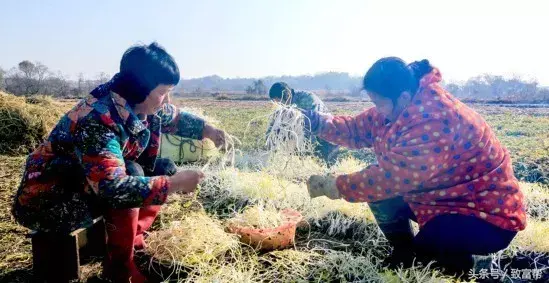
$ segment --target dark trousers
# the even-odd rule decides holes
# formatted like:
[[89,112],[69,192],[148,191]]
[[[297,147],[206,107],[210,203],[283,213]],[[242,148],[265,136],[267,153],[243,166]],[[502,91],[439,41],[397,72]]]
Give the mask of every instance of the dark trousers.
[[415,253],[416,258],[426,263],[434,259],[439,265],[454,273],[467,273],[474,265],[474,255],[487,255],[501,250],[507,247],[518,232],[506,230],[475,217],[456,214],[447,214],[437,216],[425,224],[415,237],[411,228],[411,220],[415,221],[415,217],[408,204],[403,201],[402,196],[382,201],[369,204],[372,211],[380,228],[396,252],[400,253],[404,250]]

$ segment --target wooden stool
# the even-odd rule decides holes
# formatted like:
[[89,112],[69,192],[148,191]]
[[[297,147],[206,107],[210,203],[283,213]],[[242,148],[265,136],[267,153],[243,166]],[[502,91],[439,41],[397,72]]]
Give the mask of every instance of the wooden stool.
[[75,280],[79,280],[81,275],[80,265],[91,259],[103,257],[106,253],[106,232],[104,218],[101,216],[94,219],[91,225],[76,230],[67,235],[49,233],[34,231],[30,233],[32,243],[33,265],[33,271],[34,275],[37,279],[44,280],[48,282],[69,282]]

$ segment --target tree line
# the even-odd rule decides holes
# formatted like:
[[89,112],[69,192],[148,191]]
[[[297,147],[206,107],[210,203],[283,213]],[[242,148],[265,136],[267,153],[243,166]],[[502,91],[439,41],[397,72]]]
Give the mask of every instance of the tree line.
[[0,89],[13,94],[21,96],[29,96],[39,94],[51,95],[58,97],[82,97],[93,90],[96,86],[109,80],[110,76],[104,73],[100,73],[95,79],[90,79],[84,78],[83,74],[79,74],[78,79],[74,80],[67,79],[61,72],[54,72],[42,63],[23,60],[15,67],[7,71],[0,68]]
[[[290,76],[255,78],[223,78],[217,75],[193,79],[183,79],[176,89],[175,93],[189,93],[205,96],[236,93],[245,93],[250,96],[266,96],[269,88],[274,82],[283,81],[295,89],[315,91],[320,92],[324,98],[336,98],[340,96],[361,96],[361,86],[362,78],[339,72],[330,72],[314,75]],[[110,76],[104,73],[99,73],[94,79],[86,78],[81,73],[76,80],[69,80],[61,73],[52,71],[42,63],[25,60],[7,71],[0,68],[0,89],[16,95],[25,95],[44,94],[59,97],[81,97],[87,94],[98,85],[109,80]],[[515,77],[511,78],[491,75],[481,75],[470,79],[463,83],[445,83],[446,89],[461,99],[484,101],[535,102],[549,103],[549,88],[541,86],[535,81],[530,81]]]

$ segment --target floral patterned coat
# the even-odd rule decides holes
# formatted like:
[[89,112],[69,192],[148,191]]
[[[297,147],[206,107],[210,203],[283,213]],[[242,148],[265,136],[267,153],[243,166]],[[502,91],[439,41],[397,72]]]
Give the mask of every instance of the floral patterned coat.
[[98,98],[91,96],[81,101],[72,109],[62,117],[46,141],[27,157],[24,175],[15,198],[13,213],[17,221],[28,228],[42,231],[69,232],[91,222],[95,214],[100,214],[103,207],[118,208],[129,208],[163,204],[167,197],[169,185],[167,176],[146,177],[126,175],[125,160],[135,161],[142,165],[145,171],[152,172],[159,151],[160,133],[169,133],[195,139],[202,139],[204,120],[185,112],[181,112],[173,105],[167,104],[155,115],[148,116],[145,121],[138,118],[129,105],[120,95],[112,92]]

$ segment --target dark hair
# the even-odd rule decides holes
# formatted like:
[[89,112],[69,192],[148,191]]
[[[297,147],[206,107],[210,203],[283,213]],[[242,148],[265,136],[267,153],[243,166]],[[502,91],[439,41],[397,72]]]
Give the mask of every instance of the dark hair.
[[286,100],[289,98],[284,96],[286,92],[286,96],[292,93],[293,91],[286,83],[282,82],[275,82],[271,87],[269,91],[269,97],[272,99],[277,99]]
[[180,79],[180,74],[177,64],[172,56],[162,47],[158,43],[154,42],[148,45],[135,45],[126,50],[122,57],[120,64],[119,82],[116,83],[113,90],[123,96],[130,104],[134,105],[143,102],[153,89],[155,89],[159,84],[176,85]]
[[363,88],[367,91],[373,92],[383,97],[389,98],[396,101],[403,91],[407,91],[414,95],[418,89],[420,79],[426,74],[431,72],[432,68],[428,60],[416,61],[408,65],[401,59],[397,57],[387,57],[379,60],[373,64],[366,74],[363,81]]

